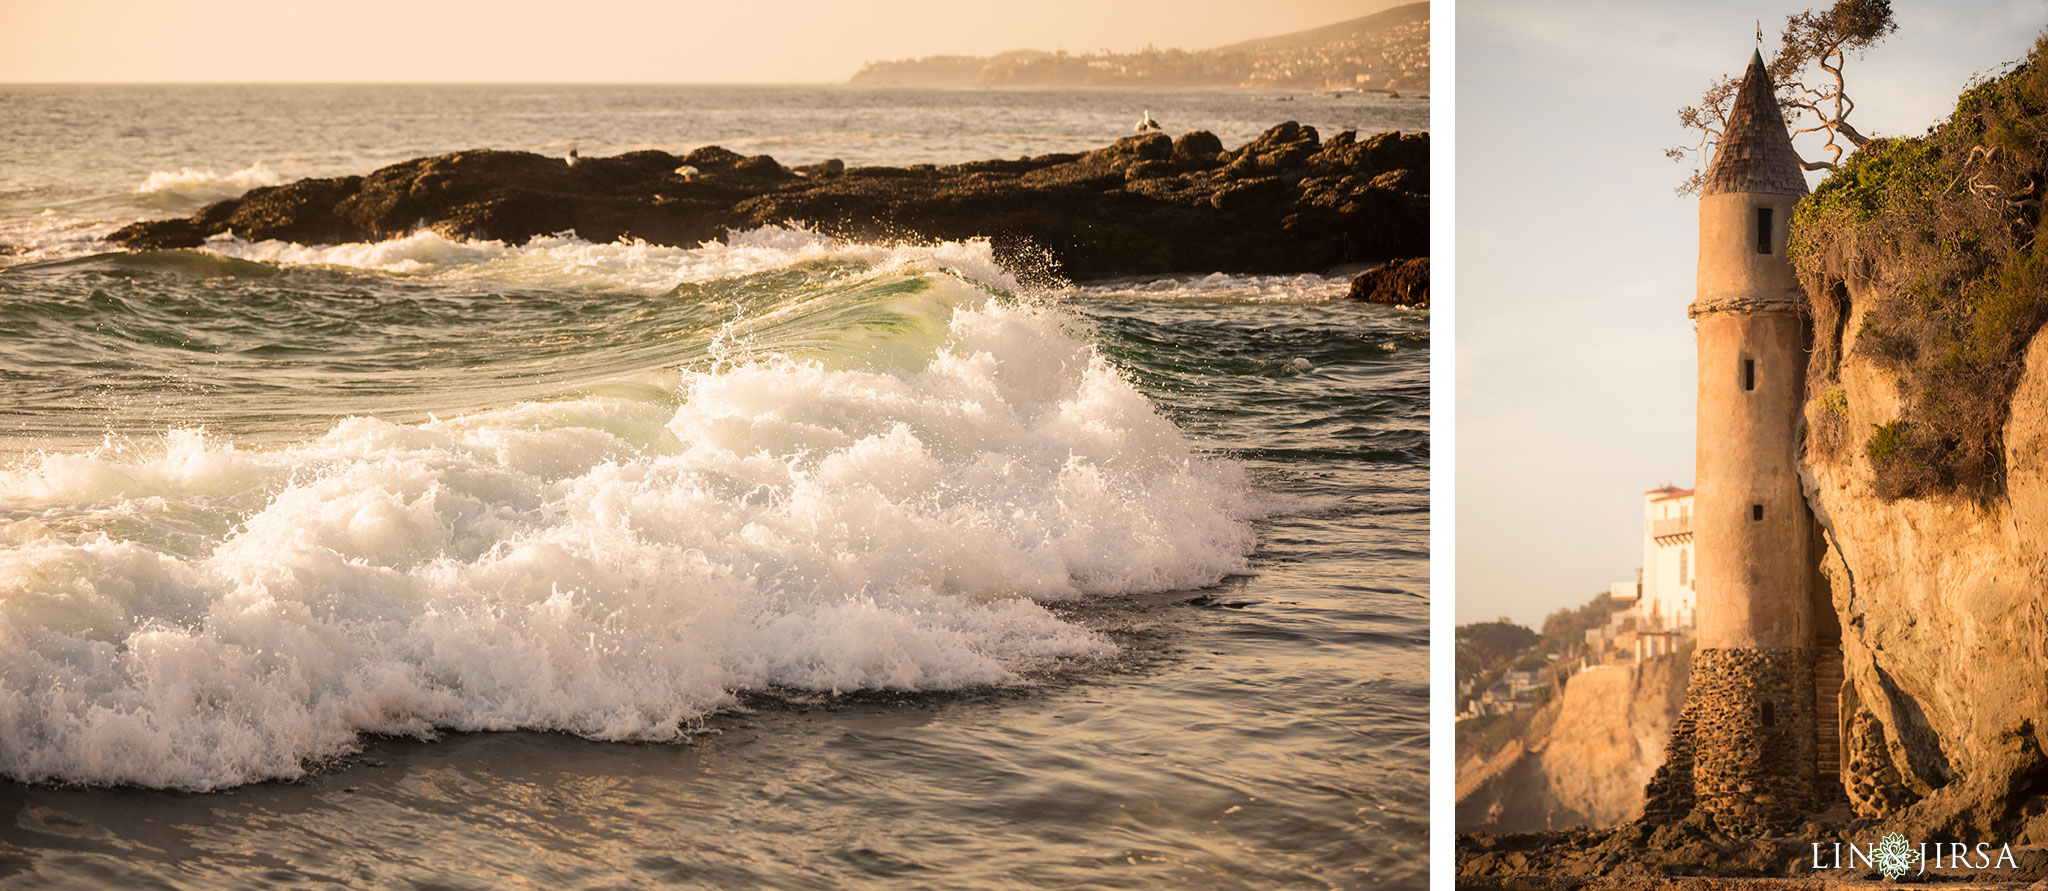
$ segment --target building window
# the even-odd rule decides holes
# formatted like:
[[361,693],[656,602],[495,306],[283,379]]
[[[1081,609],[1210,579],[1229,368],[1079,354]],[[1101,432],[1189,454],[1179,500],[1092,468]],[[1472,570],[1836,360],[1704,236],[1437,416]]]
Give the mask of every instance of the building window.
[[1759,254],[1771,254],[1773,212],[1771,208],[1757,208],[1756,219],[1756,247]]
[[1764,509],[1762,504],[1754,504],[1752,507],[1752,517],[1754,521],[1761,521],[1763,518]]
[[1743,385],[1745,391],[1753,391],[1755,387],[1755,363],[1753,359],[1745,358],[1743,361]]
[[1766,727],[1775,726],[1775,716],[1774,703],[1766,701],[1761,704],[1761,724]]
[[1678,556],[1678,584],[1684,587],[1688,582],[1688,555],[1689,551],[1685,549],[1681,549]]

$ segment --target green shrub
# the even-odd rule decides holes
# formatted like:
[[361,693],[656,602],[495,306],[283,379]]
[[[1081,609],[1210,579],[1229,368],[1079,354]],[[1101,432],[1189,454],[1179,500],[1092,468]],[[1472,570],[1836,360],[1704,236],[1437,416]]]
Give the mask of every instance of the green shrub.
[[1906,421],[1895,421],[1882,425],[1874,425],[1873,435],[1865,447],[1865,454],[1873,466],[1876,494],[1885,499],[1922,496],[1953,489],[1955,484],[1948,467],[1941,460],[1944,453],[1936,440]]
[[1866,447],[1866,454],[1872,462],[1882,464],[1893,460],[1902,452],[1910,441],[1910,427],[1905,422],[1896,421],[1882,425],[1874,425],[1875,432]]
[[1822,393],[1817,402],[1820,409],[1825,413],[1833,417],[1846,418],[1848,405],[1846,390],[1841,387],[1836,387]]
[[1840,456],[1848,429],[1848,406],[1846,390],[1839,386],[1823,392],[1811,402],[1807,412],[1809,436],[1809,460],[1820,459],[1834,460]]

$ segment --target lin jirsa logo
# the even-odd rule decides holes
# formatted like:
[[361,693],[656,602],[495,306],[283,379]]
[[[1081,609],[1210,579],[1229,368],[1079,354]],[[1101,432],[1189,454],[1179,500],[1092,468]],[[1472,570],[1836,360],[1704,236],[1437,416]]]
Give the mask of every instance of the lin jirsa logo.
[[1893,832],[1874,845],[1847,845],[1837,842],[1826,850],[1820,842],[1813,843],[1813,869],[1874,868],[1887,880],[1895,881],[1919,864],[1918,874],[1924,874],[1929,867],[1960,869],[2016,868],[2018,864],[2008,844],[2002,845],[1994,859],[1990,843],[1977,843],[1974,847],[1960,842],[1944,844],[1937,842],[1913,845],[1901,834]]

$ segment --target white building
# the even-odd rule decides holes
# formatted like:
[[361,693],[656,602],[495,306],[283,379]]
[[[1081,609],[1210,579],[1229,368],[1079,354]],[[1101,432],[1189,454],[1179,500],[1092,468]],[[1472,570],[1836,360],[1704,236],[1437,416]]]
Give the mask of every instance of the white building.
[[1694,491],[1668,485],[1644,494],[1643,561],[1634,583],[1616,583],[1611,591],[1614,602],[1631,604],[1630,612],[1639,620],[1636,627],[1647,632],[1683,632],[1692,629],[1697,601],[1693,578],[1697,564],[1692,523]]

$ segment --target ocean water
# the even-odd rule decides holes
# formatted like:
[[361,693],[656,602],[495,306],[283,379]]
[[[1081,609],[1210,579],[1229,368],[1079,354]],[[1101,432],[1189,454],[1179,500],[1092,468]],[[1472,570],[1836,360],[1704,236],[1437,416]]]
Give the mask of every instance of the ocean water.
[[1214,275],[1048,284],[994,262],[987,243],[853,244],[790,223],[691,247],[588,243],[568,232],[518,247],[420,234],[379,244],[307,246],[219,239],[196,251],[112,252],[98,237],[133,218],[180,214],[250,187],[475,146],[598,154],[715,143],[792,162],[937,163],[1083,149],[1119,136],[1140,113],[1239,143],[1281,119],[1365,131],[1426,128],[1426,102],[1278,93],[638,87],[0,87],[0,121],[27,150],[0,160],[0,877],[7,887],[993,887],[1028,886],[1419,887],[1426,877],[1428,313],[1343,302],[1344,274]]

